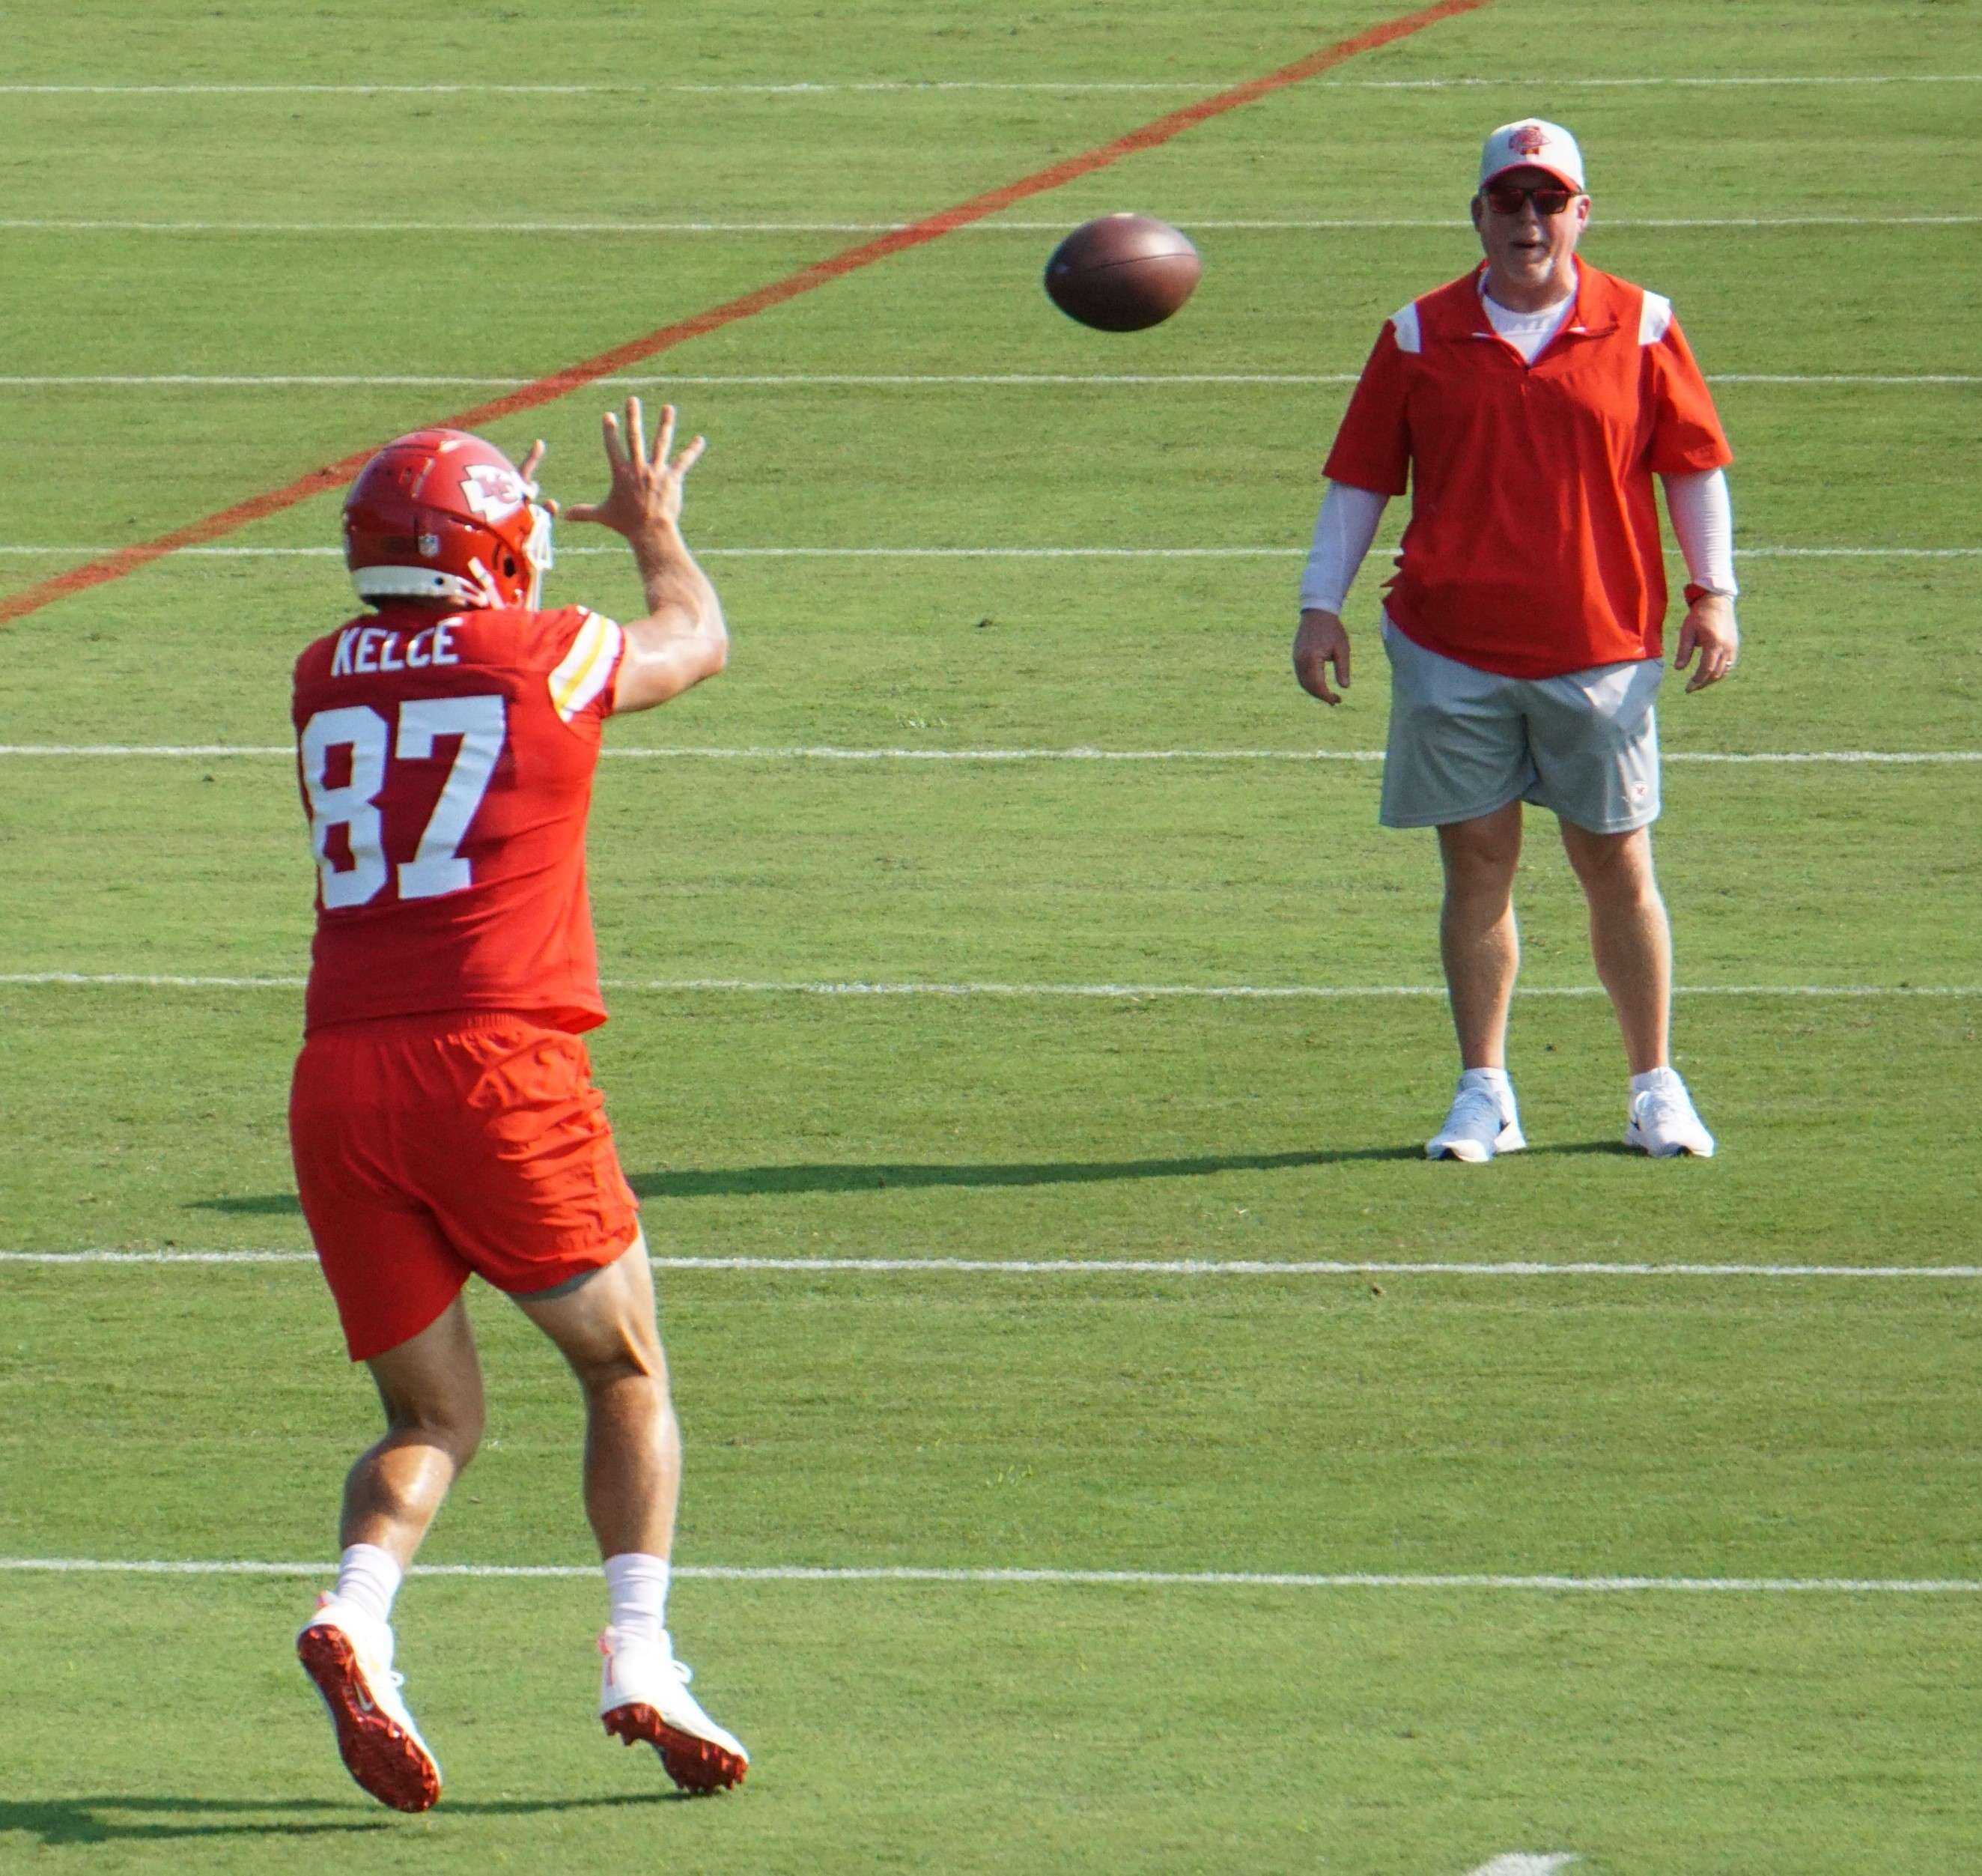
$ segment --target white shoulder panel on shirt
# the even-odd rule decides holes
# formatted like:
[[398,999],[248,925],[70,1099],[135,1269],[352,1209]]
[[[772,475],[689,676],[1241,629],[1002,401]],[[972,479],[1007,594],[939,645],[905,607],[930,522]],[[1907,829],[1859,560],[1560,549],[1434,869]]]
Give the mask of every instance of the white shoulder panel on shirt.
[[1655,344],[1663,339],[1671,322],[1673,314],[1670,299],[1647,290],[1643,292],[1638,342],[1641,345]]
[[622,633],[616,622],[587,611],[564,659],[549,675],[548,686],[552,705],[566,723],[597,697],[616,672],[622,649]]
[[1412,302],[1393,315],[1390,322],[1399,349],[1407,355],[1420,353],[1422,347],[1419,316],[1416,302]]

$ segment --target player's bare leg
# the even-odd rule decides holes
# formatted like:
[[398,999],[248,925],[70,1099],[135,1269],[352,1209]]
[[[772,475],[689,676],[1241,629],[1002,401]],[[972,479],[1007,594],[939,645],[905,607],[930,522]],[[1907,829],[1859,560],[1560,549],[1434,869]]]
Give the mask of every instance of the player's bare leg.
[[396,1810],[420,1811],[439,1798],[441,1771],[399,1694],[389,1612],[402,1577],[454,1479],[471,1460],[480,1439],[484,1411],[479,1367],[465,1312],[459,1296],[432,1326],[369,1363],[387,1417],[387,1434],[355,1463],[346,1480],[338,1584],[297,1637],[297,1655],[323,1698],[346,1769],[366,1792]]
[[1441,953],[1463,1067],[1450,1107],[1440,1129],[1426,1143],[1429,1158],[1477,1163],[1524,1147],[1513,1092],[1505,1069],[1508,1014],[1519,962],[1519,940],[1511,895],[1522,836],[1521,803],[1517,800],[1488,815],[1438,827],[1445,885],[1440,921]]
[[474,1457],[481,1438],[485,1414],[479,1360],[464,1304],[459,1295],[438,1320],[421,1333],[368,1363],[387,1417],[386,1434],[355,1462],[346,1480],[340,1536],[342,1546],[372,1544],[390,1554],[402,1570],[409,1564],[452,1484]]
[[1463,1069],[1504,1069],[1509,1013],[1520,958],[1518,932],[1510,896],[1522,843],[1522,805],[1517,800],[1487,816],[1437,828],[1446,885],[1440,920],[1441,953]]
[[587,1420],[584,1464],[584,1502],[603,1557],[635,1551],[666,1558],[670,1551],[679,1486],[681,1444],[659,1334],[650,1264],[643,1234],[638,1234],[626,1253],[572,1290],[546,1302],[522,1294],[514,1299],[562,1352],[584,1392]]
[[1640,1075],[1667,1065],[1673,965],[1670,925],[1653,871],[1650,828],[1620,834],[1597,834],[1566,820],[1560,824],[1563,844],[1588,901],[1593,960],[1617,1016],[1632,1075]]
[[587,1514],[599,1543],[612,1598],[612,1623],[599,1639],[605,1663],[600,1714],[608,1732],[626,1742],[652,1744],[675,1783],[691,1792],[722,1790],[742,1781],[749,1761],[740,1742],[709,1719],[688,1691],[689,1671],[675,1658],[665,1622],[665,1603],[681,1466],[681,1445],[657,1324],[651,1268],[643,1234],[619,1258],[564,1294],[540,1299],[520,1294],[514,1299],[562,1351],[584,1391],[587,1420],[583,1484]]

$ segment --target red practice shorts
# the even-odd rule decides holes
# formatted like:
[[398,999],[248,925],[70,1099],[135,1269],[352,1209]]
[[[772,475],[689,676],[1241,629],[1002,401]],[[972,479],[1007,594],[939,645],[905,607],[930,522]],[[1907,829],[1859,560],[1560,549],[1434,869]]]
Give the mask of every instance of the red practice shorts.
[[355,1361],[382,1354],[432,1324],[474,1273],[512,1295],[552,1289],[616,1260],[639,1230],[637,1203],[622,1173],[585,1046],[577,1036],[509,1013],[454,1012],[327,1026],[307,1037],[292,1075],[289,1128],[300,1200]]

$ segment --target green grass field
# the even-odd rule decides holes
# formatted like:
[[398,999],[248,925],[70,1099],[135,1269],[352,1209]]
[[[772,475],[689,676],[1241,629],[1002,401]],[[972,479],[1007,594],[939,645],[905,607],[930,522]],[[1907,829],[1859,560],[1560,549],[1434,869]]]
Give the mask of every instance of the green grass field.
[[[296,650],[349,614],[325,496],[0,627],[0,1869],[1327,1871],[1335,1876],[1940,1876],[1982,1868],[1981,27],[1950,0],[1547,7],[1495,0],[1056,191],[635,367],[712,446],[687,526],[725,599],[729,672],[691,697],[616,726],[601,772],[590,866],[614,1022],[593,1040],[657,1257],[689,1449],[672,1619],[710,1708],[753,1754],[746,1786],[696,1804],[599,1733],[589,1637],[604,1616],[576,1484],[577,1402],[549,1348],[498,1297],[475,1297],[492,1401],[488,1444],[398,1607],[407,1687],[449,1775],[436,1811],[373,1807],[341,1769],[289,1641],[334,1553],[337,1485],[376,1410],[345,1360],[293,1195],[282,1108],[305,967],[312,876],[289,769],[287,673]],[[1116,136],[1388,17],[1380,6],[62,6],[9,15],[1,599]],[[1623,1068],[1547,816],[1530,823],[1514,1067],[1533,1151],[1475,1173],[1421,1157],[1452,1075],[1430,839],[1376,827],[1386,677],[1374,633],[1376,556],[1351,597],[1358,678],[1324,713],[1286,662],[1319,463],[1381,319],[1470,263],[1464,207],[1480,137],[1538,112],[1567,122],[1592,165],[1586,255],[1673,297],[1740,459],[1733,472],[1746,647],[1737,678],[1703,696],[1668,692],[1660,840],[1680,952],[1677,1056],[1722,1144],[1713,1161],[1653,1164],[1619,1147]],[[1199,242],[1206,273],[1173,323],[1112,339],[1063,319],[1038,290],[1055,231],[1134,206]],[[491,428],[552,444],[546,483],[568,502],[600,487],[598,386]],[[552,595],[637,604],[609,537],[566,529]],[[1682,1263],[1730,1274],[1453,1272],[1408,1267]],[[85,1251],[268,1253],[279,1261],[83,1260]]]

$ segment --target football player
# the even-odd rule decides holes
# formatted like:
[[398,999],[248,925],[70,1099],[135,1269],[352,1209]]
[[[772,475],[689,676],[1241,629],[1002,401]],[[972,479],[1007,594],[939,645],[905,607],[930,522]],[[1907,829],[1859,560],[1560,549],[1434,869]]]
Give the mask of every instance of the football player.
[[352,1358],[370,1366],[386,1427],[345,1480],[337,1583],[299,1634],[296,1651],[329,1708],[344,1762],[361,1787],[388,1806],[417,1812],[437,1801],[442,1775],[399,1691],[389,1614],[402,1574],[482,1433],[483,1387],[462,1290],[472,1273],[503,1290],[559,1347],[579,1380],[587,1414],[582,1487],[610,1594],[600,1712],[608,1734],[654,1745],[676,1784],[699,1792],[739,1783],[748,1757],[692,1696],[664,1621],[681,1454],[636,1202],[622,1173],[581,1035],[605,1020],[584,873],[585,826],[606,717],[661,705],[725,668],[728,639],[719,599],[679,532],[684,483],[705,439],[673,454],[674,410],[664,408],[652,454],[636,399],[603,420],[611,486],[603,502],[569,510],[626,539],[643,582],[647,616],[623,625],[581,607],[539,609],[555,508],[536,489],[541,441],[519,467],[480,438],[442,429],[419,431],[386,446],[358,476],[343,509],[345,559],[367,613],[309,646],[295,665],[293,710],[302,791],[317,870],[317,923],[289,1122],[299,1197]]

